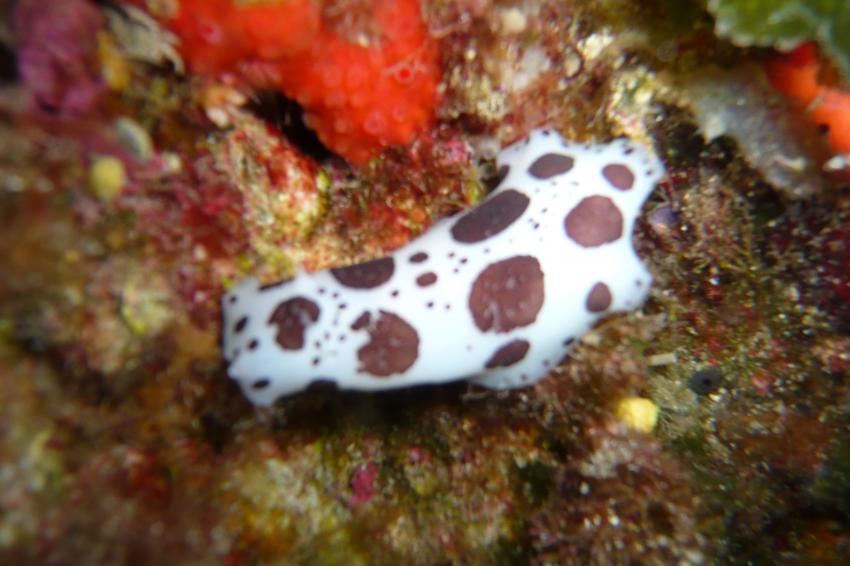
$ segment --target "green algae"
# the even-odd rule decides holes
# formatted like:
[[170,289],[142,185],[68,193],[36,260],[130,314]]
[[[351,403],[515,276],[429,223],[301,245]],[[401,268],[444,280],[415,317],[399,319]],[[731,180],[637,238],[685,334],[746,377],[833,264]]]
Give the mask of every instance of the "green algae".
[[738,45],[749,45],[770,46],[787,49],[807,40],[817,40],[833,57],[846,78],[850,79],[850,5],[844,0],[709,0],[708,7],[717,19],[717,30],[720,35],[729,37]]

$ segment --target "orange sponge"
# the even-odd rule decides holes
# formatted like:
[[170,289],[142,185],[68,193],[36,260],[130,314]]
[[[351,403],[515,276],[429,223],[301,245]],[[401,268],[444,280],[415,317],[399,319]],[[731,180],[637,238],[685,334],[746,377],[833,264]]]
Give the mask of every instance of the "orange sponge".
[[835,86],[823,84],[820,77],[822,66],[814,44],[809,43],[802,45],[791,52],[766,63],[765,68],[769,79],[773,86],[806,108],[812,121],[828,128],[828,141],[835,152],[846,154],[850,153],[850,93]]
[[389,145],[410,143],[416,134],[426,131],[432,124],[437,103],[440,72],[438,49],[422,21],[417,0],[368,0],[357,4],[357,25],[347,21],[334,27],[314,0],[282,0],[277,2],[241,3],[230,0],[181,0],[179,13],[168,25],[180,36],[183,56],[193,71],[206,74],[234,72],[256,86],[275,87],[303,106],[307,125],[315,129],[326,147],[357,164],[373,157]]

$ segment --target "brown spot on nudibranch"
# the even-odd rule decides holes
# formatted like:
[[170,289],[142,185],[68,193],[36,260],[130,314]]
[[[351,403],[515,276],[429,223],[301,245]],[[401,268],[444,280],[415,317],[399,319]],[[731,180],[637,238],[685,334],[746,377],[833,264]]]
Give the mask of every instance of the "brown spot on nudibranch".
[[605,311],[610,307],[612,300],[612,295],[608,286],[604,283],[598,281],[592,288],[586,299],[586,307],[588,311],[596,313]]
[[237,333],[241,332],[247,325],[248,321],[248,317],[247,316],[243,316],[235,323],[234,328],[234,332]]
[[534,322],[544,302],[544,277],[538,260],[530,256],[517,256],[488,265],[476,278],[471,291],[468,304],[476,326],[482,331],[507,332],[515,328],[526,326]]
[[320,313],[320,308],[316,303],[306,297],[294,297],[279,304],[275,309],[269,319],[269,324],[278,325],[276,340],[281,347],[287,350],[300,350],[304,345],[306,328],[317,321]]
[[603,177],[615,188],[624,191],[629,190],[634,186],[635,176],[628,166],[621,164],[609,164],[604,167],[602,171]]
[[574,160],[571,156],[555,153],[547,153],[536,159],[528,169],[529,174],[538,179],[547,179],[556,175],[562,174],[571,170],[574,164]]
[[498,367],[507,367],[517,363],[525,357],[530,347],[530,343],[522,339],[516,339],[498,348],[486,363],[485,366],[486,369],[492,369]]
[[477,243],[495,235],[506,229],[520,217],[526,209],[529,203],[529,197],[513,189],[508,189],[490,198],[458,220],[451,229],[451,233],[454,239],[463,243]]
[[613,242],[620,238],[623,232],[623,217],[619,209],[610,198],[596,195],[585,198],[565,216],[564,224],[567,235],[579,245],[585,247],[594,247]]
[[429,256],[424,252],[418,252],[409,257],[409,262],[416,264],[421,263],[427,260]]
[[333,268],[330,270],[335,279],[344,286],[356,289],[370,289],[378,287],[390,280],[394,272],[395,265],[392,257],[386,257],[358,264],[340,268]]
[[359,324],[351,325],[354,330],[365,329],[369,334],[370,340],[359,349],[357,355],[361,365],[359,370],[370,374],[376,377],[387,377],[393,374],[404,372],[412,366],[418,357],[419,337],[415,329],[407,322],[395,314],[381,310],[375,321],[367,312],[358,318]]
[[350,328],[353,330],[359,330],[366,327],[369,323],[371,319],[371,315],[367,312],[363,312],[351,325]]
[[416,282],[418,286],[424,287],[429,286],[435,283],[438,278],[436,274],[432,272],[426,272],[416,278]]

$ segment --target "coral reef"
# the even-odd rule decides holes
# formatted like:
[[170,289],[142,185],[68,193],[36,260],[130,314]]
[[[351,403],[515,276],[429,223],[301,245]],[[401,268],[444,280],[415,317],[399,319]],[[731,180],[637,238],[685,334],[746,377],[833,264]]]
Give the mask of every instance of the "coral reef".
[[[416,139],[381,145],[381,157],[353,166],[327,152],[298,122],[294,101],[259,91],[261,77],[240,66],[243,59],[284,60],[270,20],[256,22],[247,50],[266,45],[263,55],[209,50],[191,57],[174,19],[183,1],[20,0],[4,4],[0,37],[0,372],[0,562],[7,564],[227,563],[348,564],[707,564],[846,564],[850,559],[850,311],[848,307],[850,198],[845,175],[834,175],[829,137],[801,117],[800,108],[772,89],[765,68],[782,55],[769,49],[741,48],[715,35],[716,22],[701,2],[550,0],[424,0],[416,6],[416,32],[444,62],[431,76],[440,102]],[[477,203],[498,180],[492,158],[499,149],[547,123],[568,138],[595,144],[623,136],[654,148],[668,172],[636,221],[633,244],[655,279],[643,310],[608,318],[574,345],[572,355],[532,388],[496,393],[463,384],[381,393],[339,393],[320,384],[263,410],[251,406],[227,376],[220,349],[220,297],[236,281],[253,272],[266,281],[387,255],[445,216]],[[233,22],[251,11],[290,9],[301,15],[276,24],[325,35],[356,59],[385,33],[370,1],[269,2],[186,2],[203,15],[207,5],[232,9]],[[824,42],[815,84],[839,88],[843,64]],[[304,108],[331,121],[331,105]],[[215,65],[204,70],[194,58],[208,57]],[[299,20],[313,6],[319,19]]]

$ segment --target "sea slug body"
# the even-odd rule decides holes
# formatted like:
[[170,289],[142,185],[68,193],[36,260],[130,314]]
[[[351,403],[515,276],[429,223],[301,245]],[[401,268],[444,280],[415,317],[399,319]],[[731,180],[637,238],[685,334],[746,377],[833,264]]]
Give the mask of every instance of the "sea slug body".
[[500,182],[494,191],[475,208],[435,224],[429,231],[389,256],[360,264],[313,273],[300,273],[293,278],[266,286],[250,278],[223,296],[223,346],[229,374],[254,404],[266,406],[317,381],[328,379],[344,389],[377,390],[466,379],[489,388],[525,387],[541,379],[564,358],[573,343],[602,316],[639,307],[646,296],[652,279],[633,249],[630,237],[639,209],[664,172],[663,166],[643,149],[623,138],[600,146],[567,143],[553,130],[541,129],[503,150],[498,159]]

